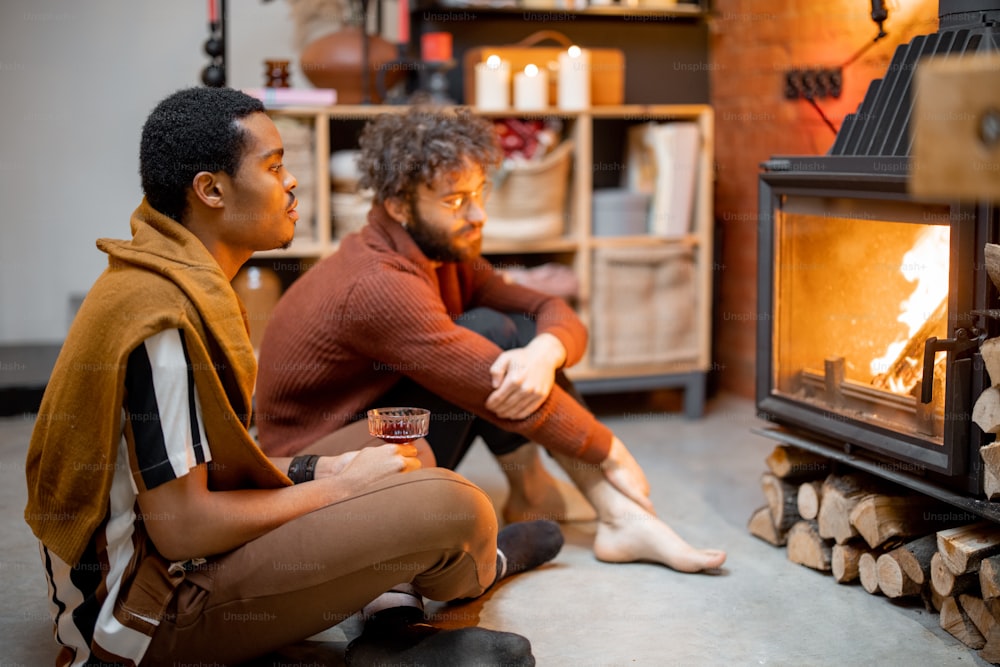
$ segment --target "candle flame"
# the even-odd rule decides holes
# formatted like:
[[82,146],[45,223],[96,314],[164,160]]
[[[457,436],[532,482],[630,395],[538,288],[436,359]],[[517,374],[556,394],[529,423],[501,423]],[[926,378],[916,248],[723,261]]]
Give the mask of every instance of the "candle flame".
[[491,69],[497,69],[500,67],[501,61],[500,57],[495,54],[488,56],[486,62],[487,66]]
[[525,75],[532,77],[537,76],[539,71],[538,67],[534,64],[527,64],[524,70]]
[[576,45],[573,45],[568,48],[568,55],[573,58],[579,57],[581,53],[580,47]]

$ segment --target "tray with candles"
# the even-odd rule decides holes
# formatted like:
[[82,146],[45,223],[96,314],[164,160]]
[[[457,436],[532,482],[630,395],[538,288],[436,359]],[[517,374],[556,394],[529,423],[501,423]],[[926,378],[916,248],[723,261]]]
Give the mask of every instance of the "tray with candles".
[[[490,81],[492,85],[511,85],[509,80],[534,66],[547,75],[548,91],[546,108],[572,110],[583,110],[592,106],[611,106],[624,104],[625,64],[624,52],[620,49],[608,48],[588,48],[583,45],[576,45],[564,34],[549,29],[531,34],[516,44],[477,47],[467,50],[463,59],[464,100],[466,104],[476,106],[485,97],[477,92],[477,79]],[[584,80],[580,87],[581,76]]]

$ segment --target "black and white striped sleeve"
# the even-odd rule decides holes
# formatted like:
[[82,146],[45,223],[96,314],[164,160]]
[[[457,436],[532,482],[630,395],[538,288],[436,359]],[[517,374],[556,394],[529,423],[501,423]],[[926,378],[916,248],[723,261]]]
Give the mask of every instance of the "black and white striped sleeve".
[[125,410],[131,433],[129,445],[130,465],[137,491],[150,490],[164,483],[183,476],[193,467],[212,460],[204,429],[201,408],[182,329],[171,329],[156,334],[147,339],[130,354],[127,365]]

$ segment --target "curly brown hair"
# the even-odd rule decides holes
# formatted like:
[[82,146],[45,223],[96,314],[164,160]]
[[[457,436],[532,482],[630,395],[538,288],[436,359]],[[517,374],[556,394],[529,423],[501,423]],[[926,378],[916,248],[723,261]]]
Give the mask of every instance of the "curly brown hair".
[[482,166],[486,170],[499,164],[502,154],[492,121],[474,115],[466,109],[450,111],[433,107],[414,107],[403,113],[385,113],[368,122],[362,132],[359,140],[360,152],[358,167],[361,175],[359,185],[372,190],[375,201],[380,203],[394,197],[409,200],[419,184],[431,184],[441,176],[462,169],[466,160]]

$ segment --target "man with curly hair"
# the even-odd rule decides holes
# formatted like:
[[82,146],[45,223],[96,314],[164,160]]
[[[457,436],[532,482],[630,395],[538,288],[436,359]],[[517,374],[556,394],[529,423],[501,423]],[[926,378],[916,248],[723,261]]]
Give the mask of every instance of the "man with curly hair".
[[508,282],[480,255],[490,170],[501,156],[491,122],[464,112],[416,108],[400,114],[384,114],[371,120],[361,133],[360,185],[375,192],[366,227],[343,240],[338,251],[302,275],[280,299],[262,339],[258,393],[260,445],[272,455],[322,455],[334,452],[309,445],[323,435],[341,429],[363,438],[364,412],[374,406],[409,405],[430,408],[432,416],[429,441],[438,465],[454,470],[478,435],[498,459],[512,489],[504,514],[508,520],[536,516],[565,519],[564,495],[535,454],[534,442],[549,450],[589,502],[599,519],[594,554],[604,562],[653,561],[688,573],[717,568],[726,560],[723,551],[694,549],[653,514],[646,477],[623,443],[579,402],[559,371],[583,356],[588,333],[565,301]]
[[425,624],[411,605],[368,605],[396,585],[437,600],[475,597],[504,577],[551,559],[562,543],[549,539],[557,525],[518,524],[498,534],[488,495],[458,475],[444,469],[421,469],[417,445],[380,444],[302,466],[264,455],[248,433],[256,368],[243,309],[229,282],[253,252],[283,246],[292,240],[296,218],[295,177],[284,168],[281,137],[259,101],[232,89],[193,88],[168,96],[150,113],[141,133],[140,172],[145,198],[131,217],[132,240],[99,239],[98,247],[109,255],[109,266],[90,290],[69,332],[43,398],[27,456],[27,522],[40,542],[59,651],[55,664],[236,664],[308,637],[365,608],[368,616],[363,633],[348,645],[347,664],[535,664],[526,638],[474,627],[443,631]]

